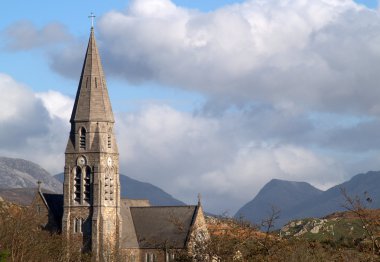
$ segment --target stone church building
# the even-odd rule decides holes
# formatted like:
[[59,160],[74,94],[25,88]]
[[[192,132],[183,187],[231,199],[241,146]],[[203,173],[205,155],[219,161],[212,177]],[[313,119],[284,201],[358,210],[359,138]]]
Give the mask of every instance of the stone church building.
[[144,261],[148,262],[159,261],[175,261],[175,251],[186,250],[192,254],[196,239],[208,238],[208,234],[204,216],[200,203],[194,206],[151,206],[147,200],[120,199],[119,167],[119,155],[114,130],[115,122],[100,58],[95,39],[93,27],[91,32],[70,122],[71,128],[65,153],[64,182],[62,195],[48,193],[38,190],[32,205],[40,214],[46,218],[46,229],[56,230],[71,239],[78,241],[83,250],[92,253],[93,261],[108,261],[107,257],[109,252],[117,250],[124,255],[126,261]]

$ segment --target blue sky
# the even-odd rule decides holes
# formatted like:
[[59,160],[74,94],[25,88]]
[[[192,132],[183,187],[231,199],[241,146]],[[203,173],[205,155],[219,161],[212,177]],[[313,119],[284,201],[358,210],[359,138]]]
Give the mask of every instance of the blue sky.
[[[47,24],[54,22],[63,24],[70,33],[78,37],[84,44],[87,40],[89,22],[88,15],[93,11],[98,17],[103,14],[112,10],[121,10],[126,9],[128,5],[128,1],[119,1],[115,0],[109,1],[67,1],[63,3],[48,2],[40,0],[29,2],[17,0],[2,5],[3,14],[0,23],[1,32],[10,25],[20,21],[30,21],[37,27],[42,27]],[[58,90],[63,93],[72,96],[75,94],[75,89],[71,88],[76,85],[77,79],[67,79],[58,75],[50,70],[46,58],[41,51],[8,52],[2,48],[0,67],[7,73],[14,76],[18,75],[17,79],[26,84],[36,91],[42,91],[52,89]],[[184,110],[191,110],[203,102],[202,94],[195,92],[184,92],[180,90],[174,90],[165,86],[160,86],[161,90],[157,90],[157,83],[146,83],[137,87],[134,85],[108,77],[108,81],[115,88],[110,90],[112,96],[114,100],[120,99],[120,96],[128,100],[142,100],[154,98],[154,99],[171,101],[173,96],[177,99],[179,96],[182,103],[176,102],[173,105]],[[200,10],[206,12],[211,12],[226,5],[245,2],[244,1],[228,0],[209,1],[199,0],[178,0],[173,2],[180,6]],[[377,1],[373,0],[357,0],[356,2],[367,6],[372,9],[377,7]],[[120,103],[116,103],[114,106],[116,110]],[[127,109],[133,109],[133,106],[127,106]],[[124,110],[126,105],[120,105]],[[45,81],[40,81],[42,76]],[[22,5],[24,8],[17,8]],[[128,84],[128,89],[124,88]],[[118,86],[124,86],[119,89]]]
[[53,174],[62,172],[63,154],[69,128],[68,120],[77,86],[90,28],[89,13],[96,13],[95,30],[115,115],[121,162],[121,172],[137,179],[155,184],[184,201],[191,203],[200,191],[204,197],[205,205],[212,212],[221,213],[227,210],[232,213],[255,195],[262,186],[273,178],[308,182],[317,187],[324,189],[348,179],[357,173],[380,169],[380,139],[377,134],[380,127],[379,83],[380,57],[380,18],[376,1],[323,0],[303,1],[266,0],[256,1],[214,1],[196,0],[72,1],[56,2],[15,0],[2,5],[0,25],[0,90],[3,94],[0,106],[0,155],[25,158],[37,162]]

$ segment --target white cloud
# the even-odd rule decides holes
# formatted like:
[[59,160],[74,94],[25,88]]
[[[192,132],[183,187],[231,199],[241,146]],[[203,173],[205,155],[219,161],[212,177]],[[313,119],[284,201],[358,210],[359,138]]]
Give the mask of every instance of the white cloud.
[[0,104],[0,121],[8,121],[13,119],[15,121],[17,120],[20,114],[25,113],[32,110],[36,106],[34,100],[29,98],[33,97],[33,93],[24,86],[22,84],[18,83],[12,78],[6,74],[0,73],[0,91],[2,95],[2,100]]
[[70,98],[58,92],[53,90],[49,90],[49,91],[42,93],[36,93],[35,96],[41,100],[43,104],[48,111],[51,118],[57,118],[57,117],[67,121],[68,122],[70,118],[73,106],[73,100]]
[[[67,141],[69,129],[69,125],[66,114],[68,107],[72,107],[72,101],[70,104],[70,99],[56,92],[51,92],[35,94],[31,89],[19,83],[10,76],[0,72],[0,91],[2,94],[0,104],[0,142],[0,154],[4,156],[22,158],[36,162],[54,174],[63,171],[64,159],[64,148]],[[51,103],[55,100],[54,104]]]
[[5,45],[7,49],[15,51],[25,50],[29,50],[35,48],[39,48],[43,47],[46,48],[52,45],[59,44],[72,40],[72,36],[68,33],[66,28],[61,24],[55,23],[51,23],[47,25],[40,29],[38,29],[29,21],[20,21],[9,26],[5,32],[6,36],[6,41]]
[[287,1],[283,0],[249,1],[224,7],[212,12],[204,13],[179,7],[168,0],[154,0],[150,1],[134,0],[126,11],[122,12],[113,11],[106,14],[100,19],[98,25],[105,55],[104,59],[109,72],[135,82],[154,80],[166,85],[195,90],[207,95],[215,100],[223,99],[230,104],[245,104],[254,101],[276,104],[295,104],[305,110],[379,114],[376,96],[380,95],[377,85],[380,79],[378,62],[380,58],[380,19],[376,12],[356,4],[350,0],[336,0],[330,1],[318,0],[306,2],[302,0]]

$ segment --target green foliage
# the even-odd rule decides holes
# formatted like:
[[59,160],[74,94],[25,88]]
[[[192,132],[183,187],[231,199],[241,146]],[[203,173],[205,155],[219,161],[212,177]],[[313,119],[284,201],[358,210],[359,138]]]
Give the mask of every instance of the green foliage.
[[5,250],[1,251],[0,252],[0,262],[6,262],[8,257],[9,257],[10,253],[9,251]]

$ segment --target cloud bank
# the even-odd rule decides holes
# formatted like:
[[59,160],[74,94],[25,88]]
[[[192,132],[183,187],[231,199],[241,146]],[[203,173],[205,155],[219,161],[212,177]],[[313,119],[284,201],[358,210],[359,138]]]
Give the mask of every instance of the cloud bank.
[[[249,1],[228,6],[206,13],[181,7],[168,0],[133,0],[125,10],[108,12],[98,20],[96,33],[107,77],[118,77],[137,85],[148,82],[196,92],[206,96],[206,103],[192,112],[184,112],[165,104],[148,104],[133,112],[117,112],[116,129],[120,152],[122,173],[155,184],[184,201],[194,204],[198,192],[203,194],[206,210],[216,213],[227,211],[231,214],[252,198],[264,184],[273,178],[308,182],[323,189],[340,182],[357,173],[379,168],[380,151],[377,131],[380,126],[379,112],[380,52],[380,17],[377,11],[360,6],[349,0],[282,1],[274,0]],[[60,172],[63,162],[63,152],[67,137],[61,131],[67,129],[73,99],[53,91],[36,93],[4,74],[0,77],[0,87],[9,97],[0,107],[0,124],[8,127],[0,131],[1,153],[15,155],[36,161],[53,172]],[[77,79],[83,61],[85,42],[70,37],[70,43],[64,48],[47,52],[51,68],[63,76]],[[39,48],[36,35],[49,37],[49,29],[34,29],[32,36],[26,40],[27,46],[17,46],[19,34],[9,35],[12,49]],[[66,39],[57,39],[52,35],[52,44]],[[19,135],[10,131],[20,128]]]
[[[268,123],[268,131],[272,130],[272,135],[259,129],[255,133],[253,127],[265,114],[254,115],[250,120],[237,118],[235,113],[226,114],[222,117],[212,117],[182,112],[163,104],[161,105],[149,105],[136,112],[130,113],[117,113],[116,118],[116,129],[121,159],[121,172],[141,180],[150,182],[163,188],[175,196],[190,203],[195,203],[198,191],[203,194],[206,208],[212,212],[221,213],[225,211],[232,213],[249,199],[272,177],[294,180],[306,180],[320,187],[324,188],[343,179],[344,172],[341,166],[334,160],[297,145],[271,142],[268,138],[276,136],[271,126],[276,125],[289,130],[288,121],[276,123],[281,112],[271,112],[273,123]],[[6,128],[1,130],[1,145],[0,154],[28,159],[38,163],[53,173],[62,172],[63,154],[69,131],[69,118],[73,100],[55,91],[36,93],[5,74],[0,74],[0,90],[8,95],[8,99],[3,99],[0,120],[0,124]],[[293,136],[291,129],[288,133],[289,137]],[[305,129],[309,125],[301,124]]]
[[223,100],[228,105],[241,105],[256,101],[279,105],[283,104],[296,106],[304,110],[330,111],[342,113],[373,114],[379,115],[377,100],[380,94],[377,84],[379,80],[380,61],[380,20],[377,12],[358,5],[349,0],[286,1],[282,0],[248,1],[218,9],[212,12],[205,13],[180,7],[168,0],[133,0],[125,11],[113,11],[103,15],[98,24],[99,31],[102,41],[106,66],[110,72],[136,83],[143,81],[157,81],[163,84],[198,91],[212,99]]
[[[0,91],[2,95],[0,105],[0,146],[0,154],[4,156],[22,158],[33,161],[52,172],[61,172],[62,168],[63,160],[64,145],[67,141],[67,136],[69,129],[69,115],[65,116],[59,112],[62,101],[69,100],[55,92],[37,93],[4,73],[0,73]],[[60,102],[54,105],[54,109],[44,102],[56,100],[57,95],[61,97]],[[72,107],[72,102],[68,104]],[[61,115],[63,117],[55,117]]]

